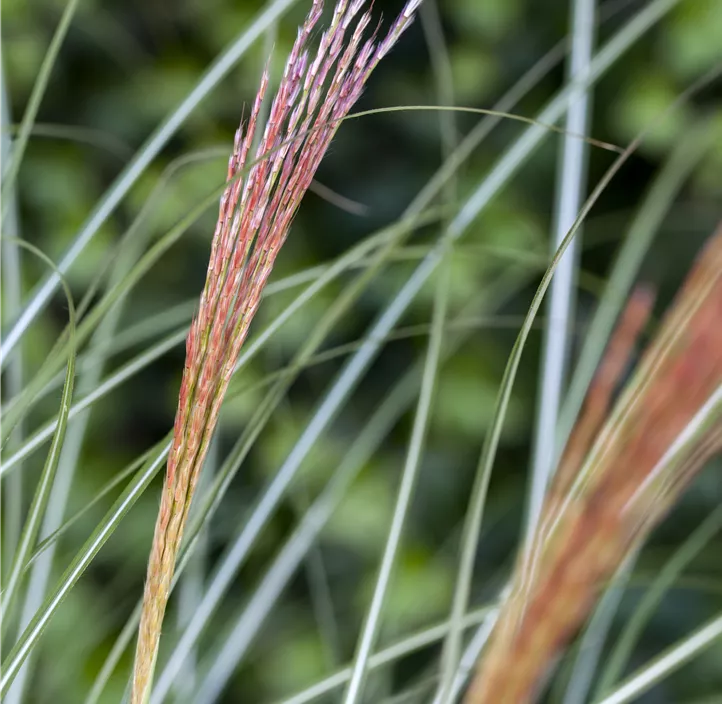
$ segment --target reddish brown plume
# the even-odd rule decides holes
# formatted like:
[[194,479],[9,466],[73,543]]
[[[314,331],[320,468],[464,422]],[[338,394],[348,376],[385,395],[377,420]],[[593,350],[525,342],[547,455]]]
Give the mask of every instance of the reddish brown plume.
[[[547,669],[590,612],[601,586],[611,577],[634,545],[643,540],[710,456],[722,450],[722,404],[719,400],[722,377],[722,225],[701,255],[632,378],[608,416],[609,400],[637,333],[649,314],[650,298],[642,291],[633,296],[587,399],[586,407],[570,440],[545,504],[535,543],[517,564],[509,597],[504,604],[490,644],[482,654],[479,669],[465,700],[470,704],[521,704],[532,700]],[[686,441],[691,429],[693,442]]]

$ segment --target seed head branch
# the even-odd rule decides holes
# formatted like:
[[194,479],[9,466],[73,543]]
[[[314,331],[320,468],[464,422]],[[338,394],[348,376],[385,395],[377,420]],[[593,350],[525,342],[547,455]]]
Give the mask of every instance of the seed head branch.
[[377,41],[376,32],[364,39],[371,17],[368,11],[361,13],[366,0],[338,0],[329,26],[323,33],[313,59],[309,47],[313,31],[322,16],[323,1],[315,0],[290,52],[260,140],[251,161],[252,147],[270,78],[265,70],[244,132],[237,130],[227,172],[227,187],[220,200],[219,215],[212,242],[205,286],[186,343],[186,354],[173,437],[149,561],[132,684],[131,704],[142,704],[148,696],[176,558],[193,493],[235,364],[279,251],[285,241],[296,212],[339,125],[359,97],[372,71],[411,23],[420,0],[410,0],[383,39]]
[[[650,301],[638,293],[632,300],[588,399],[586,409],[564,455],[562,470],[548,496],[532,556],[523,555],[515,568],[509,597],[505,600],[491,640],[481,659],[478,672],[466,696],[467,704],[522,704],[533,700],[547,668],[588,614],[602,584],[612,577],[628,553],[647,536],[707,460],[722,450],[722,294],[722,225],[701,255],[632,378],[603,424],[599,424],[599,414],[605,412],[612,386],[620,374],[619,364],[648,314]],[[601,425],[591,439],[586,423],[593,429]]]

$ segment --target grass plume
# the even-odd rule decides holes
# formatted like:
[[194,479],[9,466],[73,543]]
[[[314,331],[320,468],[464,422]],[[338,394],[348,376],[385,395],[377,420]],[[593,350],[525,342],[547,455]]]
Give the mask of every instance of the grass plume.
[[411,22],[419,0],[410,0],[383,39],[377,40],[376,34],[363,38],[372,18],[367,11],[358,17],[365,0],[338,1],[329,28],[322,34],[315,56],[310,55],[308,45],[323,11],[322,0],[315,0],[289,56],[253,161],[249,157],[269,79],[265,71],[244,133],[238,129],[228,167],[228,184],[220,202],[219,217],[213,239],[205,287],[186,342],[186,357],[172,442],[148,567],[133,676],[131,703],[142,704],[149,694],[161,630],[176,559],[193,493],[234,367],[279,250],[283,244],[300,203],[338,127],[360,95],[371,72]]
[[586,406],[571,437],[546,500],[537,534],[517,564],[509,597],[504,604],[493,637],[480,662],[479,669],[465,700],[471,704],[504,703],[519,704],[533,699],[552,660],[587,616],[602,584],[610,578],[632,548],[646,538],[704,462],[722,449],[722,328],[722,225],[701,255],[632,378],[608,416],[610,398],[638,332],[648,316],[651,305],[649,293],[640,291],[632,298],[587,399]]

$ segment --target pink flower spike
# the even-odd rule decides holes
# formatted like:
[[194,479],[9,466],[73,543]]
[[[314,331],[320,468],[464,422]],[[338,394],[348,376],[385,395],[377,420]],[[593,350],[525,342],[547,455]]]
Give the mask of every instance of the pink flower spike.
[[233,371],[278,252],[285,241],[298,208],[341,122],[358,98],[374,66],[408,27],[420,0],[410,0],[381,43],[363,37],[371,17],[363,13],[350,37],[348,31],[366,0],[338,0],[329,28],[324,32],[313,58],[309,52],[310,38],[323,10],[323,0],[315,0],[291,50],[252,164],[247,159],[257,133],[261,107],[270,80],[265,70],[244,132],[239,126],[228,163],[227,187],[220,199],[218,219],[213,237],[206,278],[197,313],[189,331],[172,442],[149,559],[131,688],[130,704],[145,704],[149,696],[162,625],[177,557],[192,497]]

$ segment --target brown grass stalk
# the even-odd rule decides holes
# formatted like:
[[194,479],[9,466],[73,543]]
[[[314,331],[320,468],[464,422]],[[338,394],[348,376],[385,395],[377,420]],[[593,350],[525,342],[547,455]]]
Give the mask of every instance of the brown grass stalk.
[[269,78],[265,72],[244,135],[239,128],[229,162],[227,187],[220,201],[219,216],[212,243],[207,276],[198,311],[187,338],[185,362],[171,448],[149,560],[132,682],[131,703],[142,704],[148,697],[174,567],[193,493],[234,367],[276,257],[287,236],[293,218],[338,127],[360,95],[371,72],[412,21],[419,0],[410,0],[383,39],[363,37],[371,20],[369,12],[359,14],[366,0],[338,0],[329,28],[322,35],[314,57],[308,49],[313,31],[322,14],[322,0],[314,0],[310,13],[298,33],[253,160],[249,156]]
[[647,318],[650,303],[645,293],[635,295],[610,347],[560,465],[560,471],[547,498],[535,543],[516,565],[509,597],[504,603],[492,638],[481,658],[479,668],[465,699],[468,704],[520,704],[533,700],[545,674],[559,652],[587,617],[602,585],[609,580],[633,547],[645,539],[704,463],[722,450],[722,415],[718,408],[699,429],[693,442],[679,442],[714,394],[720,394],[722,372],[722,225],[697,262],[630,381],[604,423],[599,425],[637,331]]

